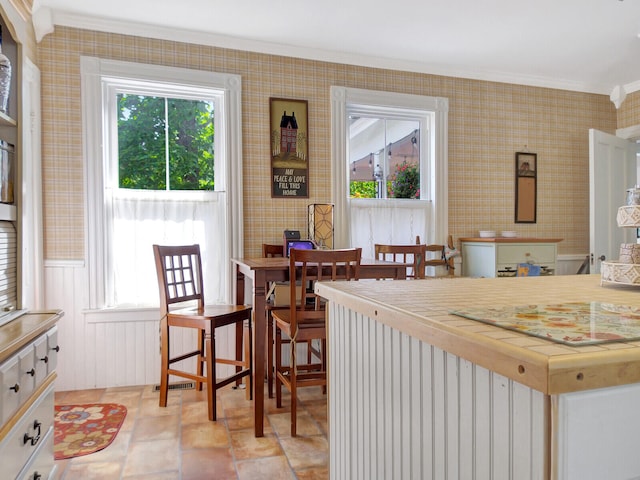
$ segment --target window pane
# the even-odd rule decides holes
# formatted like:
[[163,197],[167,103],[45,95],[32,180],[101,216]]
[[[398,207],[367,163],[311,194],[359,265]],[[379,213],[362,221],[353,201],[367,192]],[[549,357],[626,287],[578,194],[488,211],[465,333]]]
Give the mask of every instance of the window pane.
[[166,190],[165,119],[165,103],[164,98],[118,94],[118,122],[119,188]]
[[214,190],[214,115],[213,102],[198,100],[172,99],[136,95],[118,94],[119,114],[118,118],[119,188],[157,190]]
[[362,198],[420,198],[420,124],[419,120],[390,119],[382,117],[368,117],[354,115],[350,117],[349,134],[349,142],[350,158],[349,162],[350,188],[350,196]]
[[387,194],[388,198],[403,198],[420,199],[420,159],[419,136],[419,125],[418,121],[387,120],[387,132],[389,141],[387,145],[387,174],[386,178]]
[[168,106],[169,170],[170,174],[170,190],[214,190],[214,121],[213,103],[198,100],[168,99]]

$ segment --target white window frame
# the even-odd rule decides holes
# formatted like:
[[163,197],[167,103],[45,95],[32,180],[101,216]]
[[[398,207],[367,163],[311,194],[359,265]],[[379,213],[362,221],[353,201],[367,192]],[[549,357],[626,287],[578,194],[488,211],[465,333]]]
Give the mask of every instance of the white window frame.
[[[86,164],[86,188],[85,249],[88,263],[89,283],[89,309],[101,309],[105,307],[107,298],[107,284],[110,273],[106,244],[107,235],[105,229],[106,215],[104,209],[105,162],[112,147],[106,139],[107,131],[105,110],[108,106],[108,93],[113,94],[113,85],[117,83],[151,82],[166,86],[168,92],[173,88],[191,89],[212,89],[224,91],[224,123],[216,126],[216,159],[224,159],[222,170],[216,169],[216,190],[225,190],[228,196],[226,212],[227,223],[224,278],[227,278],[224,298],[232,304],[235,297],[235,284],[230,258],[243,256],[242,154],[241,117],[241,77],[237,75],[112,60],[84,56],[80,58],[84,156]],[[218,182],[224,185],[220,189]]]
[[[448,99],[443,97],[434,97],[333,86],[331,90],[332,168],[332,199],[334,207],[335,244],[337,248],[346,248],[351,246],[350,217],[350,206],[352,202],[385,202],[389,205],[402,206],[415,206],[417,201],[424,205],[424,209],[430,209],[429,223],[432,227],[426,234],[425,242],[445,244],[448,234]],[[421,188],[425,188],[429,195],[429,200],[385,199],[349,199],[348,124],[348,116],[351,105],[363,110],[368,106],[373,109],[404,112],[415,111],[417,116],[428,114],[433,119],[427,131],[423,128],[421,142],[422,148],[429,148],[431,157],[425,169],[421,163]],[[422,151],[421,158],[426,153]]]

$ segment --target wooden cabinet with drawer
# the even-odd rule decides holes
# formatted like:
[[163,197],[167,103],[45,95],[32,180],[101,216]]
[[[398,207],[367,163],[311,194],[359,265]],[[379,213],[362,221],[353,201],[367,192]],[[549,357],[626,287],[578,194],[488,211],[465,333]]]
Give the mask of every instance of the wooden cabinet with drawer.
[[31,479],[36,478],[46,479],[51,477],[55,469],[53,454],[54,420],[54,386],[56,375],[57,356],[60,349],[57,342],[58,328],[56,324],[62,314],[59,310],[52,312],[27,312],[0,327],[0,456],[3,460],[2,474],[7,478]]
[[555,275],[557,264],[557,244],[563,239],[515,238],[461,238],[462,270],[462,276],[481,277],[515,276],[519,264],[530,264],[540,266],[542,275]]

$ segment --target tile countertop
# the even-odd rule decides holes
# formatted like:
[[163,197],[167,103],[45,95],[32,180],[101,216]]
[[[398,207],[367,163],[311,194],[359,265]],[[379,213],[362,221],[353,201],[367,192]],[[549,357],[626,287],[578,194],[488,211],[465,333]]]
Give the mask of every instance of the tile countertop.
[[343,282],[318,282],[316,289],[320,295],[434,346],[484,367],[546,394],[558,394],[640,382],[640,341],[620,342],[581,346],[569,346],[454,315],[449,311],[471,307],[517,306],[531,304],[547,304],[596,301],[624,305],[640,306],[640,288],[621,285],[601,285],[600,274],[541,277],[487,278],[445,278],[418,280],[402,280]]

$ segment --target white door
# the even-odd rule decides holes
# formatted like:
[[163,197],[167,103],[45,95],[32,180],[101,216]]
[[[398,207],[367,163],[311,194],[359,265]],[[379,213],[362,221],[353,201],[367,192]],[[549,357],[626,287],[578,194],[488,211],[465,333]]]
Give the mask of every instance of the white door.
[[591,273],[599,273],[601,260],[614,261],[618,258],[621,243],[634,243],[636,239],[636,229],[622,228],[617,226],[616,217],[618,208],[626,203],[626,190],[638,183],[637,172],[637,146],[634,142],[599,131],[590,128],[589,133],[590,157],[590,245]]

